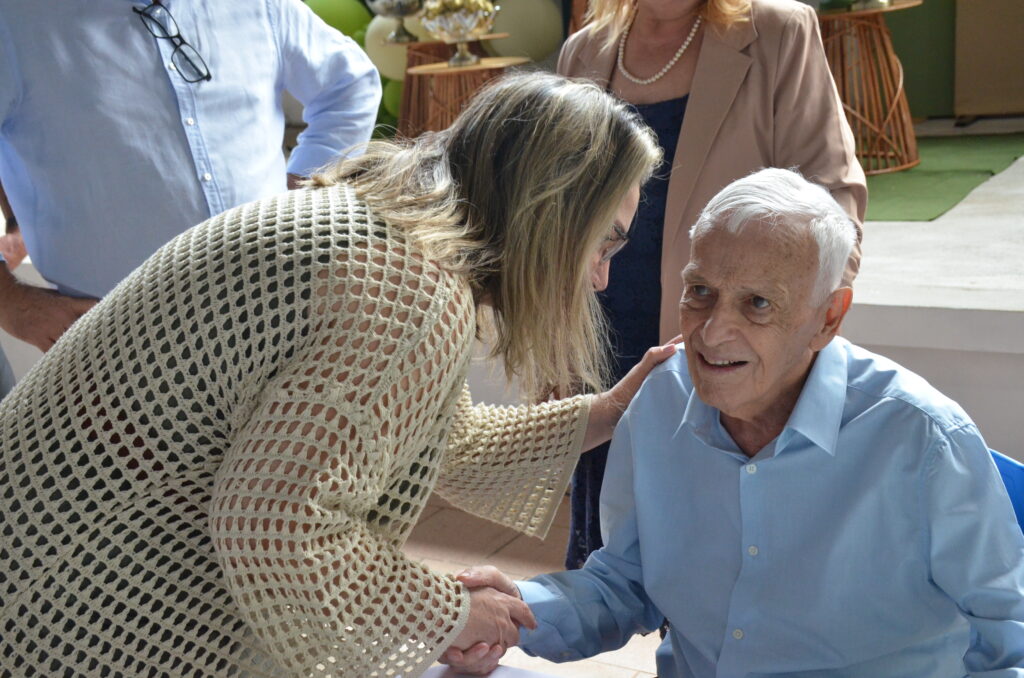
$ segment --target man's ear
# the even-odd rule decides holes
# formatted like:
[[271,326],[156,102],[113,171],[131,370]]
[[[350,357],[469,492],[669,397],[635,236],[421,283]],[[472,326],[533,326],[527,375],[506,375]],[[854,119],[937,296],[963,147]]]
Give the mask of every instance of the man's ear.
[[851,305],[853,296],[853,291],[851,287],[841,287],[831,294],[825,305],[823,323],[821,328],[812,341],[812,349],[818,351],[824,348],[840,331],[841,324]]

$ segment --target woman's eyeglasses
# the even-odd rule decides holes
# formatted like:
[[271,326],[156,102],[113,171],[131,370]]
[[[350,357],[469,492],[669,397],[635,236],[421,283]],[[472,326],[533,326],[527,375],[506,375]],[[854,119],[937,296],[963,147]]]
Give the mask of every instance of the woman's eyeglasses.
[[139,15],[143,23],[149,32],[158,39],[166,39],[171,40],[175,47],[171,57],[172,64],[185,81],[191,83],[211,80],[212,76],[203,58],[181,35],[177,24],[170,12],[157,0],[152,0],[151,4],[141,9],[133,7],[132,11]]
[[614,234],[605,238],[605,244],[602,248],[601,259],[602,262],[607,262],[624,248],[627,244],[629,240],[628,233],[621,227],[616,222],[612,226]]

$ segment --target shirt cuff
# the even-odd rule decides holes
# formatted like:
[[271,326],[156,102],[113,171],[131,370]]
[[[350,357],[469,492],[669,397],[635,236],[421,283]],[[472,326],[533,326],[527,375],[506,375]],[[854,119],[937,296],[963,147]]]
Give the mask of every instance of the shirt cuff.
[[524,627],[520,627],[520,646],[523,651],[532,656],[539,656],[556,663],[579,660],[585,658],[580,652],[567,644],[558,625],[559,617],[566,616],[559,611],[568,603],[537,581],[520,581],[515,583],[523,600],[528,604],[537,621],[537,629],[529,630]]

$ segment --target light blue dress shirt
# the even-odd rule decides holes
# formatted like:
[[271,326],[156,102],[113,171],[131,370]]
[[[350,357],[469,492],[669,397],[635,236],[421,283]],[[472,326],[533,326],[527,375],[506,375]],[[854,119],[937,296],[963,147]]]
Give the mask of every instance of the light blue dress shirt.
[[838,337],[820,352],[784,431],[752,460],[743,455],[720,424],[719,413],[695,396],[682,351],[652,373],[628,409],[614,435],[602,496],[603,549],[593,554],[582,570],[538,577],[519,586],[541,626],[522,637],[525,650],[558,662],[582,658],[621,646],[632,634],[657,628],[663,615],[669,619],[676,675],[688,678],[795,677],[804,678],[1004,678],[1024,676],[1024,541],[1003,485],[978,430],[962,410],[919,377]]
[[[20,223],[31,259],[43,276],[66,291],[100,297],[174,235],[233,206],[286,190],[286,172],[303,175],[370,137],[380,99],[380,82],[375,68],[358,45],[321,21],[299,0],[164,0],[185,38],[206,60],[213,80],[189,84],[171,67],[172,41],[151,36],[133,9],[149,2],[124,0],[0,0],[0,178]],[[282,92],[287,90],[305,105],[306,128],[286,167],[282,151],[284,124]]]

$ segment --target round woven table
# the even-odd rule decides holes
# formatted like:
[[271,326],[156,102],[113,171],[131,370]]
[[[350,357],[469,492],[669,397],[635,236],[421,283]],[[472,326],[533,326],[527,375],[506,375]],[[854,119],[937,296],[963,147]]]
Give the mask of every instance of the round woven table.
[[892,0],[888,3],[858,2],[846,10],[824,10],[818,13],[826,55],[855,138],[857,156],[866,174],[878,174],[908,169],[920,163],[916,141],[904,88],[903,69],[893,49],[890,33],[884,21],[884,13],[920,6],[924,0]]
[[[455,46],[435,41],[409,44],[407,51],[407,73],[404,84],[398,130],[402,136],[414,137],[426,131],[439,131],[449,126],[468,101],[484,84],[510,67],[530,62],[526,57],[488,57],[479,42],[469,42],[470,51],[482,57],[477,64],[461,67],[450,67],[446,61],[455,52]],[[479,40],[500,39],[508,34],[485,35]]]

